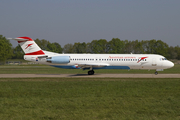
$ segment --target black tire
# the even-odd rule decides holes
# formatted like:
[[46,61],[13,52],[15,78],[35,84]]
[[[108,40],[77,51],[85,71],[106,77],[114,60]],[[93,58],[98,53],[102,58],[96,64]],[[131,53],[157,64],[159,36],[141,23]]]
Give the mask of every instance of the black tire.
[[155,75],[158,75],[158,72],[156,70]]
[[92,75],[92,72],[90,71],[88,71],[88,75]]
[[93,75],[94,73],[93,69],[92,71],[91,69],[89,72],[88,70],[88,75]]
[[92,74],[93,76],[94,72],[92,69]]

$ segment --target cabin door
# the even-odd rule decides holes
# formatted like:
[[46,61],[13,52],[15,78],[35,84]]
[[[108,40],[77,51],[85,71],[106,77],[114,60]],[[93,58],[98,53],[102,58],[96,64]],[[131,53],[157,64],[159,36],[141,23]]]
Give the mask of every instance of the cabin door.
[[157,58],[153,58],[152,61],[152,66],[157,66],[156,59]]

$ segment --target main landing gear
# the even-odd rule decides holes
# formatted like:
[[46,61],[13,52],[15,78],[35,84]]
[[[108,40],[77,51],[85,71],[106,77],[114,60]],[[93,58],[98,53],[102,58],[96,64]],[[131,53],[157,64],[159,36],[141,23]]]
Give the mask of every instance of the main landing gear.
[[88,70],[88,75],[93,75],[94,73],[93,69],[92,71],[91,69],[89,72]]
[[156,75],[159,73],[156,71],[155,74]]

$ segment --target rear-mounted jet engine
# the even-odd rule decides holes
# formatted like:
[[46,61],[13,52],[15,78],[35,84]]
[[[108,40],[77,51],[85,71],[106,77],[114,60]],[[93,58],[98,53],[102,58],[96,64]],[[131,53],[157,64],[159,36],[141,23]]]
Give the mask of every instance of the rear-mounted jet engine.
[[70,57],[68,56],[53,56],[55,57],[50,57],[46,58],[47,62],[61,64],[66,64],[70,62]]

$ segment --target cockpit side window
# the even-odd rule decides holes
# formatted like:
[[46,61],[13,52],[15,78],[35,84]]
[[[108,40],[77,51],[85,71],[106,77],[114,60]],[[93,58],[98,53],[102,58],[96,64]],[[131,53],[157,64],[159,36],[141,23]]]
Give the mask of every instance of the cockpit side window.
[[168,59],[164,58],[160,58],[160,60],[161,60],[163,61]]

